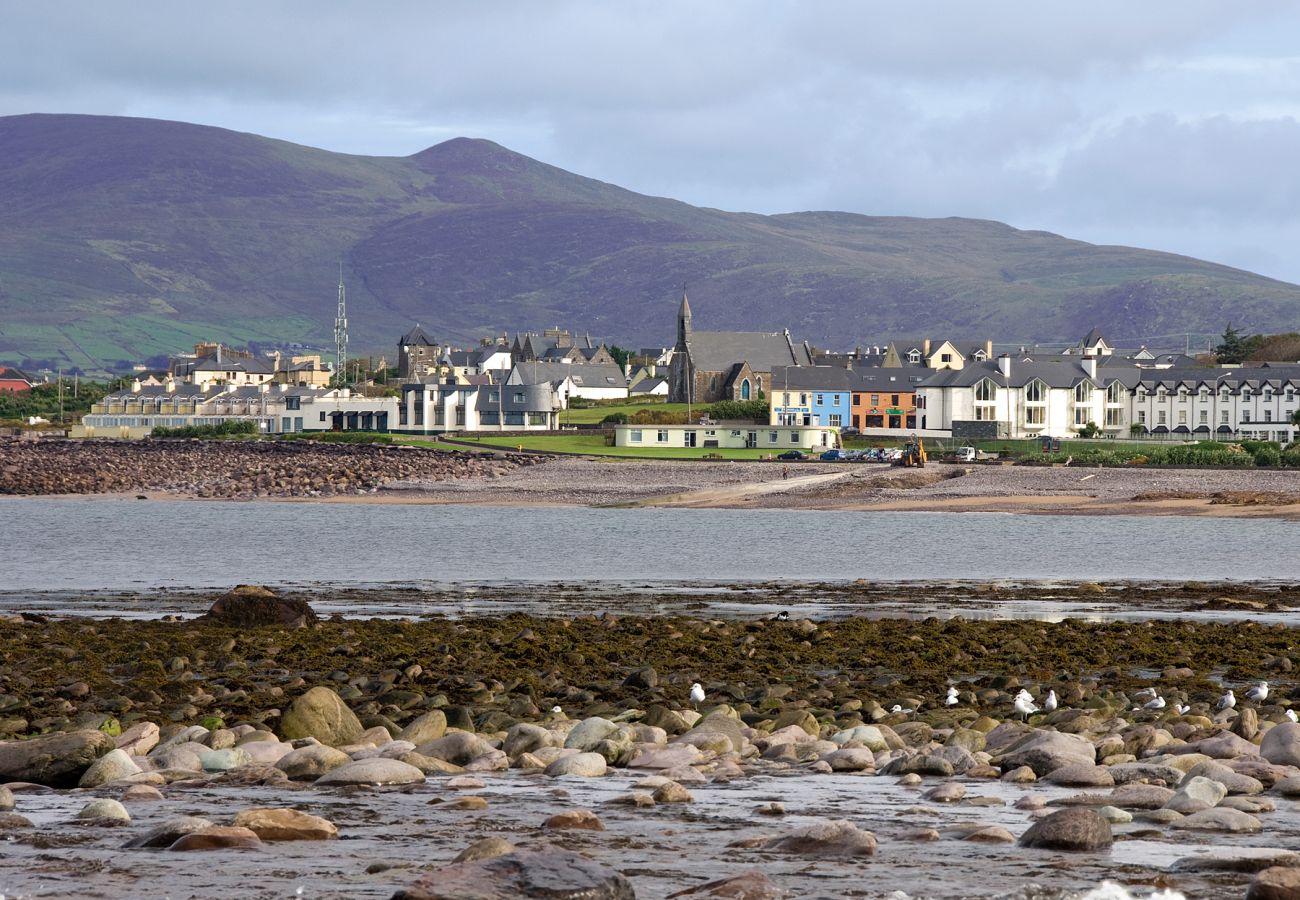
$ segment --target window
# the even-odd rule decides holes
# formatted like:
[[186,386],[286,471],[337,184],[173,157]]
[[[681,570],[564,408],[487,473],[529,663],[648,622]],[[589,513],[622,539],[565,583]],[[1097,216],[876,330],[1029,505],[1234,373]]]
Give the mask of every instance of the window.
[[1137,413],[1137,424],[1145,425],[1147,420],[1146,417],[1146,410],[1139,410]]
[[1272,414],[1272,410],[1265,410],[1265,417],[1264,422],[1273,422]]
[[996,419],[996,406],[997,386],[990,380],[986,378],[977,383],[974,390],[975,400],[975,421],[992,421]]
[[816,401],[817,405],[825,405],[824,394],[818,393],[816,396]]
[[491,403],[498,403],[500,399],[499,391],[493,390],[488,393],[487,401]]
[[1270,401],[1272,398],[1273,392],[1271,387],[1266,387],[1263,392],[1263,399],[1266,401]]
[[1046,387],[1044,383],[1035,379],[1028,384],[1025,389],[1025,399],[1026,403],[1041,403],[1045,402],[1046,396]]
[[1106,400],[1107,404],[1112,405],[1120,405],[1123,401],[1124,389],[1122,384],[1118,381],[1114,381],[1107,387]]
[[326,422],[326,412],[322,410],[319,414],[319,422]]
[[528,412],[528,425],[547,425],[547,414],[544,412]]
[[1163,401],[1167,399],[1168,393],[1166,389],[1162,387],[1158,389],[1157,394],[1157,399]]
[[1186,410],[1180,410],[1178,413],[1178,425],[1187,425],[1187,414]]
[[1109,428],[1116,428],[1123,425],[1123,408],[1112,406],[1106,409],[1105,414],[1105,425]]
[[668,433],[667,429],[658,429],[656,439],[658,443],[668,443]]
[[788,406],[790,405],[790,394],[787,392],[783,394],[783,405]]
[[778,441],[778,431],[770,431],[768,435],[768,439],[770,444],[776,444]]
[[799,436],[798,432],[791,431],[790,434],[790,440],[792,444],[798,444],[799,440]]
[[285,406],[286,410],[300,410],[300,406],[301,398],[297,396],[289,396],[285,398]]
[[1250,410],[1243,410],[1242,415],[1242,422],[1249,423],[1251,420]]
[[1199,411],[1199,424],[1208,424],[1208,411],[1203,409]]
[[1292,387],[1285,390],[1285,398],[1286,402],[1290,403],[1294,401],[1295,397],[1295,391]]
[[879,394],[872,394],[870,398],[871,404],[876,407],[879,403]]
[[859,393],[854,393],[852,396],[852,405],[861,405],[862,401],[862,395]]
[[829,426],[834,427],[840,427],[842,423],[842,416],[839,414],[831,414],[829,417]]
[[1220,413],[1220,424],[1229,424],[1229,410],[1222,410]]
[[801,393],[799,403],[800,406],[806,406],[808,403],[808,394],[804,393]]
[[1157,424],[1160,425],[1167,425],[1167,414],[1165,410],[1161,410],[1157,413],[1158,417]]
[[907,356],[909,363],[916,364],[920,362],[921,358],[921,354],[919,350],[914,349],[909,352]]
[[1230,399],[1230,389],[1226,386],[1221,389],[1220,394],[1220,398],[1225,402]]
[[940,357],[942,363],[948,364],[952,362],[952,354],[948,353],[943,353]]
[[1027,405],[1025,409],[1025,424],[1032,426],[1041,426],[1045,425],[1046,419],[1046,407],[1043,403],[1036,405]]
[[891,394],[891,406],[895,407],[899,407],[899,401],[900,395],[896,394]]
[[629,433],[629,441],[632,443],[641,443],[643,434],[642,429],[632,429]]
[[525,403],[525,396],[524,392],[515,392],[513,395],[513,402],[518,403]]

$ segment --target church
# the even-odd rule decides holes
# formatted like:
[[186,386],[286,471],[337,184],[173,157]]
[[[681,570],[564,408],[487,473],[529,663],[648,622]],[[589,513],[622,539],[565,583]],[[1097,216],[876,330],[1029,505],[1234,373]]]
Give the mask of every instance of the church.
[[778,367],[814,365],[812,349],[805,343],[795,343],[788,330],[777,332],[728,332],[694,331],[689,300],[683,291],[677,325],[677,338],[669,373],[669,402],[706,404],[724,400],[758,400],[770,393],[772,369]]

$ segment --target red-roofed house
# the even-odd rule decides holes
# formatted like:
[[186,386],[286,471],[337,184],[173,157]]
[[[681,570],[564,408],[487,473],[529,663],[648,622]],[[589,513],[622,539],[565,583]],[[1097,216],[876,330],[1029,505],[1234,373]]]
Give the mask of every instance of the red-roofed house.
[[24,373],[14,368],[6,367],[0,367],[0,393],[18,393],[30,390],[33,384]]

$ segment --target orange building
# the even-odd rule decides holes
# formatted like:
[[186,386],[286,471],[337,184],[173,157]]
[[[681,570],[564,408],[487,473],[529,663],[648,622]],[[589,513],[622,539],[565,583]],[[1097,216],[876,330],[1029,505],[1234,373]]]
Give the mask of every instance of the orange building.
[[860,430],[875,429],[913,430],[918,427],[915,385],[921,378],[898,369],[855,370],[850,376],[851,398],[851,425]]

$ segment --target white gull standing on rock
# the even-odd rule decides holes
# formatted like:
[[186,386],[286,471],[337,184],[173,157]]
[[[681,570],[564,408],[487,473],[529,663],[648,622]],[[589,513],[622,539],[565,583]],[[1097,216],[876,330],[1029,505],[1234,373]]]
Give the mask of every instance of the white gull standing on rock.
[[1268,681],[1261,681],[1259,684],[1247,690],[1244,695],[1245,699],[1255,703],[1260,703],[1267,699],[1269,692]]
[[701,703],[705,700],[705,695],[704,690],[701,684],[697,682],[692,684],[689,695],[692,703],[697,705]]
[[947,695],[945,701],[945,705],[951,707],[959,704],[958,689],[954,686],[950,686],[947,690]]
[[1143,705],[1142,709],[1152,711],[1164,709],[1166,705],[1165,699],[1158,695]]
[[1038,708],[1027,691],[1022,690],[1020,694],[1015,698],[1014,704],[1014,708],[1017,713],[1021,715],[1026,722],[1030,714],[1038,712]]
[[1216,710],[1220,711],[1235,708],[1237,702],[1234,694],[1232,690],[1228,689],[1225,694],[1221,697],[1216,706]]
[[1287,719],[1293,723],[1300,722],[1300,717],[1298,717],[1295,711],[1290,709],[1287,709],[1284,714]]
[[1058,707],[1058,700],[1054,690],[1050,690],[1043,704],[1043,709],[1049,713],[1055,711]]

